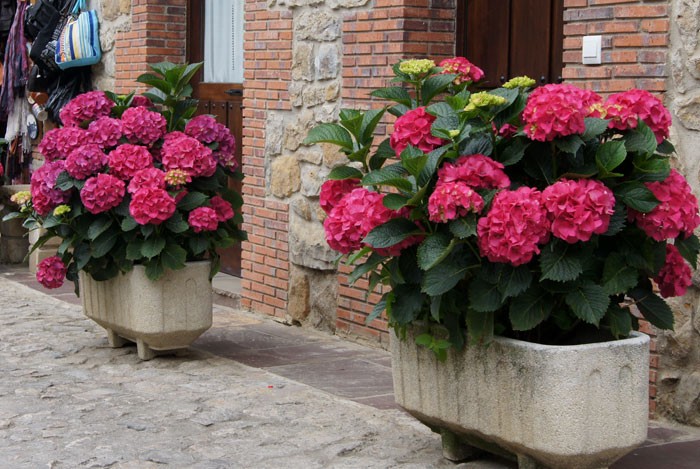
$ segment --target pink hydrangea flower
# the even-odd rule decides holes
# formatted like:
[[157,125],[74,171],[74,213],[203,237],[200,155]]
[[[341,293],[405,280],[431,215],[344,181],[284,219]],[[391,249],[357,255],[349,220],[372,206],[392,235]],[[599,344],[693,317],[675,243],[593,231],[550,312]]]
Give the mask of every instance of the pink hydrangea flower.
[[436,118],[426,112],[425,107],[421,107],[409,111],[397,119],[394,125],[394,130],[390,137],[390,145],[395,151],[398,156],[409,144],[427,153],[444,144],[445,141],[431,134],[431,126]]
[[491,209],[488,214],[480,219],[477,226],[478,241],[481,254],[493,262],[509,263],[516,266],[530,262],[535,254],[540,254],[539,244],[545,243],[549,236],[549,224],[546,212],[541,202],[541,193],[535,189],[523,186],[513,191],[502,191],[495,196]]
[[496,126],[492,121],[492,129],[495,134],[503,138],[509,139],[513,137],[517,133],[518,129],[515,125],[509,124],[505,124],[498,128]]
[[210,201],[210,205],[216,212],[218,221],[224,222],[234,217],[234,212],[231,204],[220,196],[213,196]]
[[322,185],[320,190],[319,199],[320,207],[328,214],[333,208],[347,193],[360,186],[360,179],[351,178],[350,179],[336,180],[326,180]]
[[140,106],[127,108],[122,115],[122,127],[124,134],[131,143],[140,143],[145,145],[149,145],[155,142],[164,136],[166,132],[167,122],[164,116],[157,112],[148,110],[146,107]]
[[70,201],[70,191],[64,191],[54,188],[58,175],[65,170],[65,160],[46,161],[40,168],[33,172],[30,182],[30,189],[32,200],[34,210],[42,216],[47,216],[56,206]]
[[187,135],[196,139],[202,143],[207,144],[215,142],[219,136],[218,123],[213,116],[207,115],[200,115],[193,118],[186,124],[184,132]]
[[99,146],[94,144],[88,144],[77,148],[65,159],[65,168],[71,177],[82,180],[94,175],[101,170],[107,164],[108,158]]
[[522,116],[525,126],[524,131],[530,139],[540,141],[551,141],[557,138],[577,134],[583,134],[585,130],[584,118],[588,116],[590,108],[587,102],[593,100],[592,95],[572,85],[560,84],[550,84],[538,88],[530,94]]
[[77,96],[66,104],[61,110],[59,114],[61,120],[66,127],[78,127],[86,121],[90,121],[97,118],[110,115],[115,103],[107,97],[104,92],[99,90],[84,93]]
[[216,160],[222,167],[230,169],[232,171],[236,171],[239,166],[239,162],[235,159],[236,147],[235,139],[228,128],[220,124],[219,129],[219,134],[217,138],[218,145],[219,145],[217,150],[213,152],[213,155]]
[[605,102],[606,118],[610,119],[609,127],[620,130],[633,129],[637,127],[639,118],[651,128],[656,137],[657,143],[660,143],[669,136],[669,131],[672,121],[671,116],[660,100],[647,91],[638,89],[634,89],[612,95]]
[[673,168],[670,174],[664,181],[646,182],[646,186],[661,203],[648,213],[638,212],[632,209],[629,210],[629,218],[634,221],[647,235],[657,241],[677,238],[681,233],[690,236],[700,223],[700,216],[698,216],[698,202],[689,185],[683,176]]
[[78,127],[63,127],[50,130],[44,136],[37,148],[40,153],[49,161],[64,159],[74,150],[83,145],[89,142],[88,134],[86,130]]
[[353,190],[347,194],[336,204],[324,221],[324,227],[328,244],[333,249],[344,254],[360,249],[363,245],[362,241],[372,229],[387,221],[391,218],[391,211],[383,205],[383,195],[361,187]]
[[148,168],[142,169],[135,172],[132,179],[128,183],[127,191],[131,194],[133,194],[140,189],[146,187],[164,189],[166,188],[165,173],[161,170],[154,167],[150,167]]
[[666,249],[666,258],[663,266],[654,278],[659,287],[661,295],[665,298],[684,295],[687,289],[692,283],[692,273],[690,267],[674,245],[667,244]]
[[506,188],[510,186],[510,180],[503,170],[504,165],[484,155],[478,154],[461,156],[453,162],[446,162],[438,171],[438,181],[442,183],[461,181],[475,189],[487,189]]
[[153,187],[142,187],[133,194],[129,207],[130,213],[137,223],[142,225],[151,224],[157,225],[169,219],[174,213],[176,209],[176,203],[166,190]]
[[454,81],[454,85],[459,85],[464,82],[478,82],[483,78],[484,74],[483,70],[473,64],[464,57],[453,57],[455,58],[445,59],[439,63],[439,67],[443,68],[442,74],[458,74]]
[[213,175],[216,170],[216,161],[213,157],[211,149],[205,146],[197,140],[191,137],[184,135],[166,139],[163,144],[160,155],[163,166],[166,170],[170,170],[179,169],[184,171],[192,177],[198,177],[202,176],[207,177]]
[[81,201],[87,210],[93,214],[97,214],[105,212],[119,205],[123,200],[125,193],[125,183],[116,177],[108,174],[97,174],[99,175],[87,179],[84,186],[80,192]]
[[213,231],[217,229],[219,221],[218,215],[215,209],[208,207],[198,207],[191,211],[188,217],[188,224],[192,227],[194,232],[197,233],[204,231]]
[[130,105],[130,107],[144,107],[149,108],[154,106],[152,101],[148,98],[144,96],[140,95],[137,95],[133,96],[132,101]]
[[602,234],[607,231],[611,216],[614,212],[615,199],[611,190],[601,182],[597,180],[585,179],[572,180],[562,179],[544,189],[542,196],[543,205],[547,210],[548,219],[552,222],[551,231],[554,236],[572,244],[578,241],[587,241],[595,234]]
[[234,171],[238,168],[238,163],[235,159],[235,153],[236,149],[235,140],[229,129],[224,125],[216,121],[213,116],[205,115],[201,115],[195,117],[187,123],[184,133],[189,136],[194,138],[206,145],[217,144],[216,150],[213,150],[213,156],[220,165]]
[[430,196],[428,204],[429,219],[434,222],[443,223],[466,215],[471,212],[480,213],[484,206],[484,202],[483,198],[465,183],[461,181],[438,183]]
[[41,285],[48,289],[60,288],[63,284],[67,272],[67,268],[59,256],[51,256],[41,261],[37,266],[36,279]]
[[153,166],[153,157],[146,147],[138,145],[128,144],[122,144],[109,153],[109,161],[110,173],[123,180],[128,180],[132,178],[136,172]]
[[104,149],[114,147],[118,144],[123,134],[121,120],[105,116],[106,117],[101,117],[90,123],[88,127],[88,141],[97,145]]
[[[383,205],[384,195],[360,187],[353,190],[346,195],[335,205],[324,222],[324,227],[328,244],[333,249],[344,254],[357,250],[364,246],[363,240],[372,229],[394,218],[405,216],[406,212],[390,210]],[[410,237],[402,242],[388,248],[375,249],[380,255],[397,255],[402,249],[415,243],[420,237]]]

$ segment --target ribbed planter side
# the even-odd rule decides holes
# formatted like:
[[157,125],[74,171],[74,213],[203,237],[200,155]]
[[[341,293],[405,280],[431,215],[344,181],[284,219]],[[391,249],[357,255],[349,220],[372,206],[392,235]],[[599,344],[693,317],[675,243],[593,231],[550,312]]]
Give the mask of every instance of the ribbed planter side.
[[80,272],[80,291],[85,315],[107,330],[110,344],[115,347],[123,345],[123,339],[136,342],[140,359],[151,359],[159,351],[186,348],[212,325],[212,287],[209,279],[210,261],[188,262],[185,268],[177,271],[168,270],[160,280],[154,282],[147,278],[144,266],[136,265],[132,271],[106,281],[96,281],[84,272]]
[[391,345],[394,389],[397,403],[418,419],[435,430],[451,438],[493,452],[505,452],[517,456],[522,466],[533,465],[566,469],[606,467],[646,440],[648,420],[648,389],[649,337],[635,332],[629,339],[572,346],[550,346],[497,337],[488,347],[472,346],[457,352],[451,350],[445,362],[438,362],[433,352],[415,344],[415,337],[424,331],[414,328],[408,331],[406,340],[400,340],[392,333]]

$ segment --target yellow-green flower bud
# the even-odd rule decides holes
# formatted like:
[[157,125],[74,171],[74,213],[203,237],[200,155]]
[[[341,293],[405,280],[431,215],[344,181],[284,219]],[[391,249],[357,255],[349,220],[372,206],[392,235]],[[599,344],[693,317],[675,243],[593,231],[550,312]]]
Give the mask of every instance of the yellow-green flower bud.
[[511,79],[502,86],[508,89],[523,88],[527,88],[531,87],[535,85],[535,80],[527,76],[520,76]]
[[31,193],[28,191],[19,191],[12,195],[10,198],[11,201],[19,205],[23,205],[28,203],[31,199]]
[[54,209],[53,214],[56,216],[60,216],[70,212],[71,211],[71,207],[67,205],[63,204],[59,205]]
[[500,96],[494,95],[487,92],[479,92],[471,95],[469,104],[474,106],[478,108],[482,108],[493,107],[502,105],[506,103],[506,99]]
[[473,112],[477,110],[476,106],[472,103],[471,102],[465,107],[464,111],[468,113],[469,113]]
[[450,130],[448,133],[451,138],[457,137],[460,133],[460,130],[456,129],[458,130]]
[[399,66],[399,70],[403,73],[413,75],[422,75],[430,71],[436,65],[434,61],[427,59],[413,59],[400,62]]

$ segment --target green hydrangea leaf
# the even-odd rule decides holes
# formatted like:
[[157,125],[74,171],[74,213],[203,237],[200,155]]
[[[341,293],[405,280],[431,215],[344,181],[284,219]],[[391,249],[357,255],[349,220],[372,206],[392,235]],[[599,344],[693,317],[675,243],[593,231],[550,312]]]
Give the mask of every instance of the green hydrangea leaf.
[[503,304],[503,298],[498,286],[487,282],[477,277],[471,283],[468,290],[469,308],[479,313],[494,312],[501,308]]
[[166,242],[164,238],[154,237],[153,238],[149,238],[144,241],[141,248],[141,252],[142,256],[146,258],[151,259],[157,256],[162,252],[166,245]]
[[549,317],[553,308],[554,302],[550,294],[535,284],[524,293],[514,298],[511,302],[509,310],[509,316],[513,329],[517,331],[526,331],[535,327]]
[[697,261],[698,255],[700,251],[700,240],[693,234],[686,238],[677,238],[674,242],[674,244],[682,256],[692,265],[694,269],[697,269]]
[[551,280],[559,282],[563,282],[576,280],[583,272],[582,264],[573,247],[565,243],[554,241],[542,248],[540,258],[541,276],[541,280]]
[[628,337],[633,327],[632,320],[632,316],[629,309],[620,307],[619,305],[611,304],[607,312],[606,316],[611,332],[615,338],[619,339]]
[[453,238],[443,233],[437,232],[425,238],[425,239],[420,245],[417,252],[418,266],[425,271],[429,270],[447,257],[452,250],[454,246]]
[[610,303],[610,297],[601,286],[591,282],[586,282],[575,285],[573,290],[568,293],[564,298],[566,303],[572,310],[577,317],[587,323],[598,326],[600,320],[604,317]]
[[395,218],[375,228],[364,238],[364,242],[375,248],[385,248],[393,246],[398,243],[413,235],[420,233],[420,231],[414,223],[404,218]]
[[635,300],[635,303],[644,317],[653,325],[661,329],[672,330],[674,326],[674,316],[672,310],[664,300],[652,292],[643,288],[636,288],[628,293],[628,296]]
[[610,295],[617,294],[621,294],[626,292],[637,285],[639,275],[638,271],[627,263],[624,256],[618,253],[612,253],[605,261],[602,280],[602,286],[606,293]]

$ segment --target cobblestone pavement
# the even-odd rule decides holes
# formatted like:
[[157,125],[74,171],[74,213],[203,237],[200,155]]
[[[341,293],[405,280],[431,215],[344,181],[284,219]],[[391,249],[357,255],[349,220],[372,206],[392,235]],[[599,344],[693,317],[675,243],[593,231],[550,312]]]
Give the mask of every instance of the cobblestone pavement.
[[398,410],[381,410],[350,401],[276,375],[202,352],[191,351],[180,357],[163,357],[147,362],[139,361],[132,348],[108,349],[103,330],[83,316],[79,307],[44,295],[25,286],[0,278],[0,445],[0,468],[69,468],[92,467],[135,468],[163,467],[222,468],[336,468],[443,467],[435,435]]
[[[500,469],[516,467],[503,460],[485,460],[454,465],[441,458],[439,438],[393,405],[387,353],[354,344],[316,331],[281,326],[270,319],[216,305],[213,326],[185,354],[141,362],[132,347],[109,349],[104,330],[83,316],[75,297],[67,287],[49,292],[42,290],[24,269],[0,270],[0,462],[0,469],[109,467],[114,468],[351,468],[409,468]],[[700,458],[700,430],[653,421],[647,443],[611,467],[615,469],[695,469]]]

